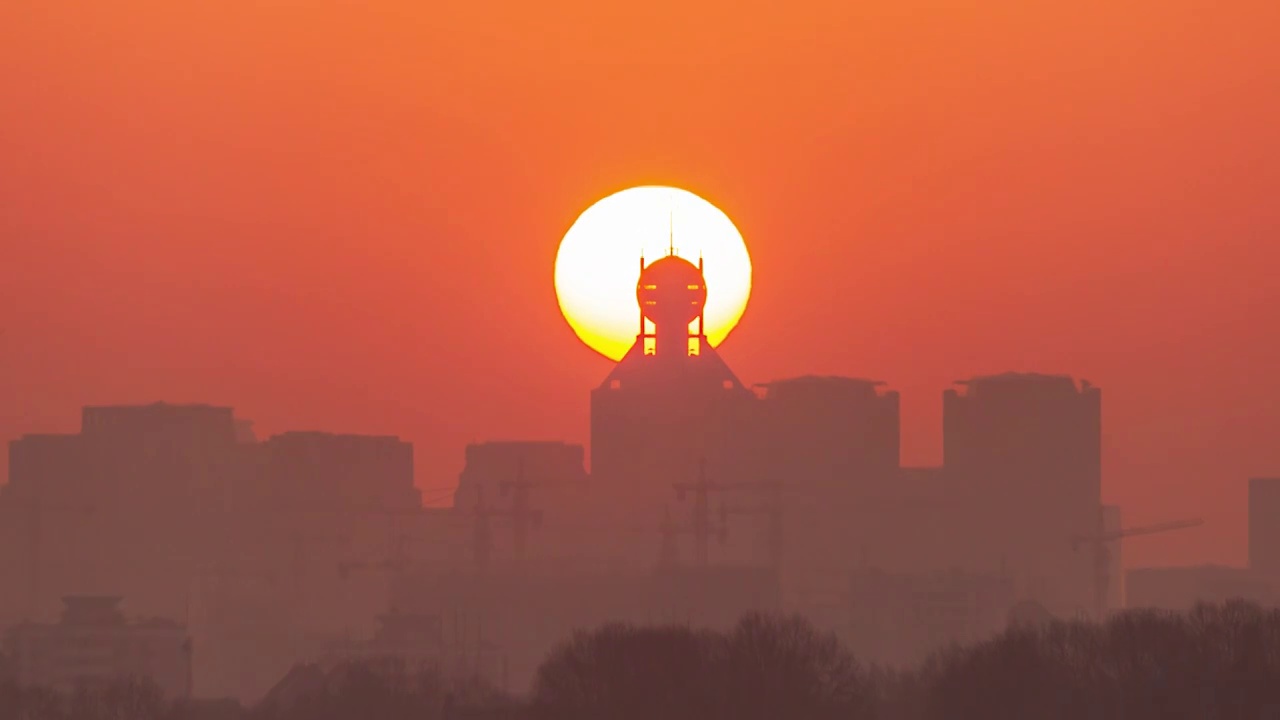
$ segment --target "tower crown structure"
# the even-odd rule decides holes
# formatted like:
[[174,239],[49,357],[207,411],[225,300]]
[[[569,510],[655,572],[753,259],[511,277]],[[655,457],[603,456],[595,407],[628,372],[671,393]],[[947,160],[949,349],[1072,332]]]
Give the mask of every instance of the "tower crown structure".
[[757,396],[745,388],[706,338],[704,326],[708,289],[701,257],[696,264],[677,255],[672,242],[665,256],[646,264],[642,255],[636,290],[639,330],[635,343],[600,386],[592,392],[592,476],[607,478],[629,489],[628,506],[632,511],[657,514],[669,499],[672,480],[684,480],[702,458],[727,475],[737,474],[743,453],[730,451],[739,430],[737,420],[748,417]]
[[701,318],[707,297],[707,290],[702,270],[680,256],[670,255],[654,262],[642,270],[637,286],[637,300],[640,306],[642,316],[660,327],[666,325],[689,325],[693,320]]
[[[644,350],[644,355],[655,355],[666,358],[699,354],[706,343],[703,327],[707,289],[700,259],[698,266],[674,254],[673,249],[670,254],[646,266],[642,256],[640,277],[637,283],[636,295],[640,313],[638,343]],[[696,319],[698,324],[696,332],[690,332],[690,325]],[[648,322],[655,327],[650,333]]]

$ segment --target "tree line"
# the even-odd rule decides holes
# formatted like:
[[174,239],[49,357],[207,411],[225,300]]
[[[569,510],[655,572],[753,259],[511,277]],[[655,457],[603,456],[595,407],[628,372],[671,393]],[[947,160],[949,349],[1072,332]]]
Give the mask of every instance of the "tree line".
[[286,702],[235,711],[168,703],[146,682],[130,681],[100,691],[65,696],[0,684],[0,720],[248,720],[730,720],[1191,720],[1280,720],[1280,611],[1236,600],[1220,605],[1201,605],[1183,614],[1138,609],[1121,613],[1102,624],[1062,620],[1010,628],[984,642],[941,649],[915,668],[893,669],[862,663],[830,633],[819,631],[801,617],[751,613],[725,632],[678,626],[609,625],[576,633],[552,650],[538,670],[531,692],[522,698],[507,697],[473,678],[446,679],[435,673],[413,673],[394,660],[353,663],[333,669]]

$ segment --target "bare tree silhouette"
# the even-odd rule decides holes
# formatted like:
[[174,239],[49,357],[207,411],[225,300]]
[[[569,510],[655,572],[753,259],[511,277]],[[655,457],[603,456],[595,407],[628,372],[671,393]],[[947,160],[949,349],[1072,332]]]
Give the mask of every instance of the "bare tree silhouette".
[[833,634],[820,632],[800,616],[752,614],[743,618],[728,635],[723,660],[727,697],[732,698],[730,716],[743,719],[792,717],[797,718],[851,718],[867,716],[871,706],[870,689],[859,665]]
[[645,628],[613,624],[592,632],[581,632],[552,652],[537,674],[531,704],[535,717],[550,720],[573,720],[589,718],[695,718],[699,720],[773,718],[855,718],[869,715],[873,700],[870,689],[857,663],[832,634],[820,633],[801,617],[751,614],[725,634],[673,626]]
[[550,720],[572,720],[607,717],[619,719],[667,717],[672,719],[700,717],[712,709],[721,681],[715,666],[716,656],[722,653],[723,638],[708,632],[698,632],[682,625],[642,628],[621,624],[611,624],[590,632],[579,632],[552,652],[537,672],[530,705],[535,717]]
[[915,672],[914,687],[924,690],[926,701],[913,707],[894,691],[893,716],[905,718],[1036,718],[1143,720],[1189,718],[1274,718],[1280,705],[1280,610],[1265,610],[1239,600],[1219,606],[1201,605],[1185,614],[1138,610],[1118,614],[1103,625],[1055,622],[1040,628],[1014,628],[983,644],[940,651]]
[[[436,672],[412,672],[395,659],[354,661],[312,677],[286,706],[264,706],[239,716],[245,720],[520,720],[579,720],[605,718],[624,720],[836,720],[1021,720],[1025,718],[1052,720],[1280,720],[1280,611],[1235,600],[1221,605],[1199,605],[1186,614],[1136,610],[1118,614],[1102,625],[1079,621],[1014,626],[986,642],[943,649],[912,670],[862,667],[831,634],[818,631],[801,617],[750,614],[724,633],[681,626],[640,627],[616,624],[576,633],[552,651],[540,667],[530,697],[518,704],[475,678],[448,678]],[[168,704],[153,684],[133,679],[66,696],[9,682],[0,680],[0,720],[205,720],[193,704]]]
[[345,662],[319,674],[319,681],[293,696],[288,704],[264,703],[249,714],[255,720],[344,720],[375,717],[381,720],[434,720],[442,718],[457,720],[474,716],[478,709],[496,708],[506,711],[510,705],[502,695],[477,678],[471,677],[450,679],[433,670],[410,671],[401,660],[393,658],[373,658]]

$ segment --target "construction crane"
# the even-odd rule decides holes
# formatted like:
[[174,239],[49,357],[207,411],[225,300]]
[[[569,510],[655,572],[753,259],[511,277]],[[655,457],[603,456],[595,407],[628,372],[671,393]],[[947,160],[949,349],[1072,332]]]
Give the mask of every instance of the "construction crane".
[[1203,519],[1195,518],[1103,532],[1093,535],[1072,535],[1070,541],[1073,552],[1078,550],[1081,545],[1091,545],[1093,550],[1094,572],[1094,604],[1095,617],[1099,622],[1105,618],[1106,600],[1110,584],[1110,554],[1106,544],[1128,537],[1148,535],[1199,526],[1203,524]]

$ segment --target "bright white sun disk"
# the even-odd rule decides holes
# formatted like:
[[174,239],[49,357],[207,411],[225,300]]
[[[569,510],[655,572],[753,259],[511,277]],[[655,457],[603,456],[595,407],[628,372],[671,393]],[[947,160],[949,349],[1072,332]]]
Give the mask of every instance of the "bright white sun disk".
[[562,239],[555,263],[555,286],[561,310],[580,340],[607,357],[618,361],[633,344],[639,329],[639,312],[635,296],[642,254],[647,264],[667,255],[670,243],[677,255],[696,264],[702,256],[708,296],[705,307],[705,331],[711,346],[717,346],[728,336],[744,313],[751,291],[751,262],[741,234],[725,214],[709,202],[688,191],[672,187],[644,186],[621,191],[602,199],[583,212]]

